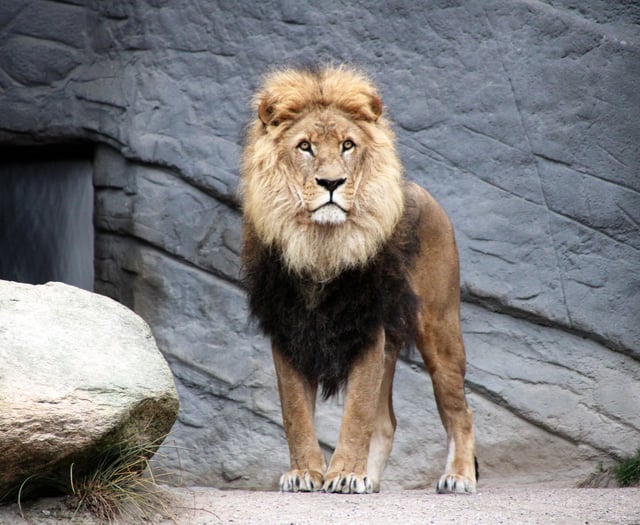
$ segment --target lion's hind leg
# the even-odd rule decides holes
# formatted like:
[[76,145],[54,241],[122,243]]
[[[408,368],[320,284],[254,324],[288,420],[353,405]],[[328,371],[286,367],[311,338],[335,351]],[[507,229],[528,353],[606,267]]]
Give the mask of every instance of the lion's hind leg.
[[398,352],[388,350],[385,354],[385,366],[375,419],[373,432],[370,443],[367,470],[374,492],[378,492],[380,488],[380,480],[391,451],[397,422],[394,413],[392,396],[393,382]]
[[442,493],[475,493],[476,487],[475,449],[472,412],[467,403],[464,392],[465,354],[459,327],[459,316],[453,314],[422,325],[416,342],[431,377],[438,410],[447,434],[447,458],[444,472],[437,484],[437,492]]

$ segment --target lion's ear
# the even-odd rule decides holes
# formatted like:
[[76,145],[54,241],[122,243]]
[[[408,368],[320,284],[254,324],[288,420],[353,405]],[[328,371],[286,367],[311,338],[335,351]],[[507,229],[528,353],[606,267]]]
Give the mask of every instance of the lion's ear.
[[271,123],[274,109],[271,101],[269,96],[264,96],[258,106],[258,115],[260,119],[264,125],[268,125]]
[[268,95],[265,95],[260,102],[258,106],[258,115],[264,126],[277,126],[282,123],[282,121],[290,117],[289,113],[281,106],[283,105]]
[[351,114],[352,117],[357,120],[362,120],[370,122],[376,122],[382,114],[383,108],[382,100],[377,94],[373,93],[360,92],[356,94],[351,95],[347,100],[343,101],[341,105],[344,110]]
[[371,99],[370,105],[374,116],[374,121],[377,121],[381,114],[382,114],[383,106],[381,98],[375,94],[370,95]]

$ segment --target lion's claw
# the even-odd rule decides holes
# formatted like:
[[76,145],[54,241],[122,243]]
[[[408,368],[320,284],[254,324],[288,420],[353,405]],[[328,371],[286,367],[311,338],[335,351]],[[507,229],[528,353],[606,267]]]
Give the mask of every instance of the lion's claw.
[[322,490],[325,492],[334,493],[368,494],[373,492],[373,485],[369,477],[365,475],[359,475],[354,473],[338,472],[340,473],[328,474]]
[[279,485],[281,492],[311,492],[321,490],[324,480],[323,476],[320,472],[312,470],[292,470],[283,474],[280,479]]
[[460,475],[446,474],[439,479],[437,486],[437,492],[441,494],[451,493],[458,494],[471,494],[476,492],[476,482]]

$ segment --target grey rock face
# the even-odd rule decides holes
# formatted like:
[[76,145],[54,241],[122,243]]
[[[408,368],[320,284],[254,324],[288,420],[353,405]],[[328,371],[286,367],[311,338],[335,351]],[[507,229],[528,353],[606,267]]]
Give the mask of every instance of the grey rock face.
[[[139,2],[78,5],[40,2],[50,20],[63,20],[67,30],[55,31],[18,2],[6,1],[0,9],[0,139],[3,143],[84,140],[100,143],[94,160],[96,289],[134,308],[149,324],[171,366],[182,399],[180,417],[160,463],[181,482],[271,489],[288,462],[268,344],[248,320],[239,278],[240,215],[236,199],[237,165],[250,97],[262,73],[279,64],[345,61],[363,66],[376,79],[398,134],[398,146],[408,176],[430,190],[448,211],[456,228],[462,266],[463,327],[468,354],[468,389],[476,417],[478,452],[485,480],[577,481],[597,465],[632,453],[640,442],[640,417],[637,410],[640,349],[640,95],[640,8],[634,3],[493,0],[482,2],[382,2],[364,6],[325,2],[318,6],[289,2],[232,3],[190,2]],[[410,357],[399,367],[395,396],[399,428],[384,486],[418,487],[433,484],[444,462],[444,438],[426,375]],[[318,432],[328,454],[335,443],[341,406],[329,403],[317,413]],[[24,44],[37,36],[38,51]]]
[[24,481],[26,492],[37,489],[42,482],[48,487],[69,483],[72,463],[76,481],[93,468],[109,449],[126,442],[133,446],[159,444],[174,423],[178,409],[178,398],[171,372],[155,343],[149,327],[140,317],[113,300],[59,283],[35,286],[0,280],[0,453],[3,468],[0,474],[0,500],[15,495]]

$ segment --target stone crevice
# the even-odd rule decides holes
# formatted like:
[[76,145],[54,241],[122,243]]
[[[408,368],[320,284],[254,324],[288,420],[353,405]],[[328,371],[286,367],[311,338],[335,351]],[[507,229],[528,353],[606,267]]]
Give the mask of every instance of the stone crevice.
[[500,298],[481,295],[471,292],[467,289],[463,289],[462,298],[464,302],[482,307],[488,311],[508,316],[517,319],[523,319],[542,327],[559,329],[569,334],[585,338],[601,345],[613,351],[618,352],[635,360],[640,361],[640,351],[632,347],[628,347],[610,339],[607,339],[600,334],[583,329],[539,315],[527,310],[515,307],[507,302],[502,301]]
[[[161,256],[205,274],[208,278],[217,279],[239,290],[244,291],[244,287],[239,277],[237,278],[218,271],[212,268],[204,268],[188,259],[177,254],[168,251],[140,237],[131,234],[120,232],[116,232],[106,229],[96,228],[97,233],[106,238],[114,238],[126,241],[130,241],[132,247],[142,247],[152,250]],[[137,273],[134,269],[127,270],[133,274]]]

